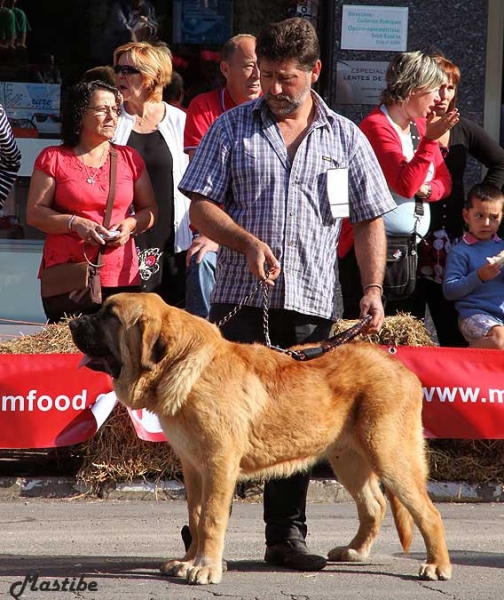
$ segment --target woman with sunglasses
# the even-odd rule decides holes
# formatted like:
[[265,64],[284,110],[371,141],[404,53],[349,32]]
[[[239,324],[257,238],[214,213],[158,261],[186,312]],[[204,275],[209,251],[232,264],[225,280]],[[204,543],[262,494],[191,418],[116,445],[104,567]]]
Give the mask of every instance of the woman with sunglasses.
[[[103,81],[79,82],[69,90],[62,113],[62,145],[46,147],[37,157],[31,179],[27,203],[27,223],[46,233],[42,263],[44,267],[73,262],[96,261],[100,247],[105,247],[100,275],[103,299],[119,291],[140,291],[140,283],[137,253],[132,233],[142,233],[153,225],[157,212],[152,186],[143,160],[133,148],[114,146],[117,156],[117,180],[113,208],[109,228],[105,229],[103,222],[109,191],[111,140],[115,132],[121,99],[119,90]],[[53,311],[43,299],[44,309],[49,322],[58,322],[64,315]]]
[[178,191],[178,186],[189,160],[183,150],[183,136],[186,114],[181,110],[162,101],[163,88],[172,80],[171,52],[165,43],[132,42],[119,47],[114,53],[114,64],[117,86],[123,97],[123,103],[114,140],[117,144],[126,144],[136,149],[144,159],[152,182],[159,211],[157,224],[145,234],[136,238],[139,250],[142,291],[156,292],[169,304],[183,307],[185,302],[185,257],[192,240],[188,217],[189,199]]

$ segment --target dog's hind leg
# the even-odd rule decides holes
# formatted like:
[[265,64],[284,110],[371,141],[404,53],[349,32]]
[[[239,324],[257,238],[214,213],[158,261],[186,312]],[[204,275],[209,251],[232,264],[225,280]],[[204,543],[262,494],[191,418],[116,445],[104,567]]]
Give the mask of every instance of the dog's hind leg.
[[190,464],[182,460],[182,468],[188,506],[189,522],[189,527],[191,534],[191,543],[183,558],[170,560],[160,567],[161,572],[166,575],[186,578],[188,570],[193,564],[197,553],[198,545],[198,529],[201,512],[202,478],[198,471],[193,468]]
[[403,445],[399,454],[394,454],[394,461],[387,461],[387,468],[380,468],[384,464],[378,466],[378,472],[388,492],[394,494],[399,501],[406,507],[423,537],[427,551],[427,559],[420,569],[419,577],[430,580],[446,580],[451,578],[451,567],[448,550],[446,544],[444,527],[439,511],[436,509],[428,495],[426,481],[426,470],[422,440],[422,448],[417,448],[418,452],[410,451]]
[[356,562],[364,561],[368,556],[373,543],[379,531],[386,509],[386,502],[377,478],[366,459],[352,449],[344,451],[332,451],[328,457],[332,467],[340,482],[348,491],[356,503],[359,521],[359,528],[356,535],[348,545],[333,548],[328,554],[328,560],[333,561]]

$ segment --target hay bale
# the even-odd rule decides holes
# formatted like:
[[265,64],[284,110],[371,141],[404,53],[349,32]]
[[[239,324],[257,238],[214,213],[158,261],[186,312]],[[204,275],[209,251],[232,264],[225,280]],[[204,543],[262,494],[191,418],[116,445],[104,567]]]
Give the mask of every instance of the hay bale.
[[169,444],[160,442],[147,442],[138,438],[135,431],[127,410],[123,405],[118,404],[112,413],[95,435],[85,442],[76,447],[75,451],[82,455],[82,464],[77,474],[77,478],[93,488],[94,492],[100,494],[101,490],[111,482],[130,482],[140,479],[156,481],[164,479],[177,479],[181,477],[181,468],[179,460],[173,452]]
[[[378,334],[364,335],[360,334],[354,339],[382,345],[394,345],[399,346],[403,345],[414,346],[435,346],[423,322],[416,319],[409,314],[399,313],[396,316],[386,317],[382,328]],[[333,327],[333,333],[337,334],[347,329],[358,322],[354,320],[338,320]]]
[[[427,445],[430,479],[437,481],[462,481],[470,483],[485,483],[504,480],[504,440],[470,440],[448,439],[428,439]],[[435,346],[423,322],[416,319],[409,314],[400,313],[394,317],[387,317],[379,334],[367,335],[359,335],[354,339],[384,345]],[[358,321],[340,320],[334,325],[334,334],[346,330]]]
[[[86,442],[70,449],[74,456],[78,456],[82,463],[77,474],[78,479],[93,487],[97,494],[110,483],[129,482],[138,479],[161,480],[181,477],[180,463],[168,444],[145,442],[137,437],[127,411],[122,405],[118,405],[97,433]],[[428,440],[428,452],[431,480],[465,481],[471,483],[484,483],[504,480],[504,440]],[[66,322],[59,324],[46,326],[38,333],[28,336],[21,336],[0,344],[0,354],[22,354],[73,353],[78,352],[73,342]],[[356,339],[384,345],[435,346],[423,323],[407,314],[400,314],[393,317],[387,317],[380,333],[372,335],[359,335]],[[357,321],[339,320],[334,327],[334,334],[346,330]]]
[[[59,450],[68,462],[79,458],[81,465],[77,473],[77,478],[93,488],[94,492],[100,494],[102,489],[110,483],[129,482],[140,479],[158,480],[166,478],[170,479],[177,478],[181,472],[180,464],[169,444],[148,442],[138,439],[131,420],[125,407],[118,405],[96,434],[85,442],[68,448],[66,452]],[[72,339],[67,321],[57,324],[48,324],[34,335],[20,336],[0,344],[0,354],[32,354],[75,353],[79,352]]]
[[40,354],[63,353],[77,353],[78,351],[72,340],[68,324],[69,318],[67,321],[57,324],[48,324],[35,334],[19,336],[5,342],[0,342],[0,354]]

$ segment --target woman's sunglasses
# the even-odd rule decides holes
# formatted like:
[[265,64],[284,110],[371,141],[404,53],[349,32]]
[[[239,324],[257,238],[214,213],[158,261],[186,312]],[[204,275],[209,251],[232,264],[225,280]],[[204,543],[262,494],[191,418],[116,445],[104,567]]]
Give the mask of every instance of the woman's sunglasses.
[[132,75],[137,74],[141,74],[141,71],[131,66],[127,65],[116,65],[115,64],[114,69],[115,74],[120,74],[124,76]]

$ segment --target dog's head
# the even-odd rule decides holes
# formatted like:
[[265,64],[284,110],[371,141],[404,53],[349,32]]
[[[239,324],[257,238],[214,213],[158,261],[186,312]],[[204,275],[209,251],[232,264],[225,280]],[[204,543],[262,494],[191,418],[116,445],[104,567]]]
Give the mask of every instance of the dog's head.
[[174,320],[174,311],[179,311],[167,306],[157,294],[136,294],[122,293],[109,298],[98,312],[92,315],[85,315],[71,321],[69,325],[74,343],[85,355],[84,364],[90,369],[106,372],[115,379],[119,378],[125,365],[142,371],[151,370],[165,355],[169,336],[164,333],[170,330],[169,323]]
[[216,328],[202,319],[190,315],[184,311],[167,305],[158,295],[151,293],[120,293],[108,298],[96,314],[82,316],[71,321],[69,325],[74,343],[85,356],[81,364],[91,369],[108,373],[114,380],[116,391],[121,400],[131,405],[140,403],[140,387],[144,395],[147,389],[158,387],[169,380],[172,387],[182,394],[181,385],[188,386],[196,373],[194,364],[202,354],[208,354],[213,340],[222,339]]

